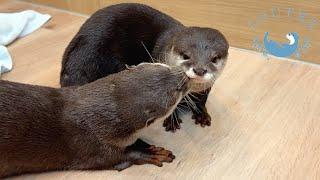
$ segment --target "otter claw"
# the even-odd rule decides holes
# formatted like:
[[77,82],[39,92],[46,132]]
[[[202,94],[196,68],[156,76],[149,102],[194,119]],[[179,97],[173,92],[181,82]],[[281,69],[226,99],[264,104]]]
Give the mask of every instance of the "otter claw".
[[192,120],[193,119],[195,120],[195,124],[199,124],[202,126],[200,127],[210,126],[211,124],[211,118],[209,114],[207,113],[203,113],[201,114],[195,114],[192,116]]
[[141,152],[140,156],[135,159],[133,163],[134,164],[140,165],[145,164],[152,164],[157,166],[162,167],[162,166],[164,162],[169,163],[171,163],[175,158],[175,157],[172,152],[161,147],[151,146],[150,147]]
[[177,120],[174,120],[170,119],[170,117],[166,119],[163,124],[163,128],[164,126],[166,131],[175,132],[176,130],[181,128],[181,125],[179,125],[183,122],[182,121],[179,117]]

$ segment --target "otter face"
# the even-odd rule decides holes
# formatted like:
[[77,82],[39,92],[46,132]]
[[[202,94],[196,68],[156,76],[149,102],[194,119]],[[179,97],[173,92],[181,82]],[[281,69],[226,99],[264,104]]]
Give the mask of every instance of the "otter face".
[[227,41],[223,35],[218,31],[213,29],[207,28],[192,27],[184,29],[175,35],[174,40],[166,55],[165,62],[171,66],[179,66],[183,68],[187,76],[191,79],[193,83],[192,87],[192,91],[202,91],[212,86],[212,85],[221,73],[226,63],[228,52],[229,45]]

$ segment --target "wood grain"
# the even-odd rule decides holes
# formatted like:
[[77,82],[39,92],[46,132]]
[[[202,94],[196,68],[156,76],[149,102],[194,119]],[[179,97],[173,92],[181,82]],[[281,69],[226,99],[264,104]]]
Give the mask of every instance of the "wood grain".
[[50,6],[76,12],[87,14],[91,14],[97,10],[101,8],[100,1],[101,0],[26,0],[24,1],[40,4]]
[[[262,41],[264,33],[269,30],[270,34],[270,38],[280,42],[287,42],[285,35],[289,32],[298,32],[300,37],[300,47],[310,39],[309,48],[303,50],[300,58],[293,56],[294,58],[316,63],[320,63],[320,37],[318,33],[320,30],[320,2],[317,0],[302,1],[298,0],[271,0],[267,1],[255,0],[226,0],[222,1],[212,0],[202,0],[200,1],[188,0],[101,0],[27,0],[27,1],[49,5],[86,14],[90,14],[103,7],[118,3],[129,2],[135,2],[149,5],[170,15],[176,18],[188,26],[203,26],[216,28],[224,33],[232,46],[241,48],[258,50],[252,46],[254,39],[257,38]],[[301,13],[305,13],[304,22],[299,19]],[[312,24],[315,19],[314,25],[310,30],[308,25]],[[265,20],[263,14],[267,14]]]
[[[266,60],[258,53],[235,48],[231,48],[229,60],[224,72],[214,85],[207,104],[208,110],[213,118],[212,126],[208,128],[202,128],[195,125],[188,115],[183,118],[184,122],[181,130],[174,134],[165,132],[163,128],[149,129],[149,136],[142,138],[151,143],[171,149],[177,157],[173,163],[165,165],[161,168],[149,165],[139,166],[134,166],[122,172],[110,171],[78,171],[56,172],[19,176],[14,179],[62,179],[139,179],[143,180],[156,179],[292,179],[320,179],[320,110],[320,67],[299,62],[273,58]],[[12,11],[26,9],[32,9],[53,15],[53,19],[42,28],[29,36],[18,40],[9,46],[9,50],[13,57],[15,66],[13,71],[4,75],[3,79],[20,82],[58,87],[61,56],[66,46],[86,18],[48,8],[33,6],[27,3],[4,0],[0,0],[0,11]]]

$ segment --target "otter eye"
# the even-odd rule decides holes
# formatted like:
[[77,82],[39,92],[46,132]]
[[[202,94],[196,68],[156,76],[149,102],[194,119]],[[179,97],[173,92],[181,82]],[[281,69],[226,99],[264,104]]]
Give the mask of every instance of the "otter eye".
[[212,64],[213,63],[217,63],[218,57],[215,57],[211,59]]
[[187,55],[183,53],[180,53],[180,54],[184,60],[187,60],[191,58]]

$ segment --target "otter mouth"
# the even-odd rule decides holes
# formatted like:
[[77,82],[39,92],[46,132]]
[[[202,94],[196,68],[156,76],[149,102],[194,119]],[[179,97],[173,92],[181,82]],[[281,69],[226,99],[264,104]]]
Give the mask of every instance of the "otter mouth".
[[193,68],[189,68],[189,69],[185,71],[185,73],[193,82],[198,83],[208,83],[212,82],[214,75],[211,73],[206,72],[201,75],[199,75],[195,73]]
[[217,74],[211,73],[206,72],[206,73],[199,75],[195,73],[192,67],[185,71],[186,76],[190,79],[190,86],[191,92],[202,92],[208,89],[209,88],[211,88],[215,81]]
[[190,91],[193,92],[202,92],[210,88],[211,88],[214,83],[214,80],[210,81],[200,81],[196,79],[191,79],[190,82]]

